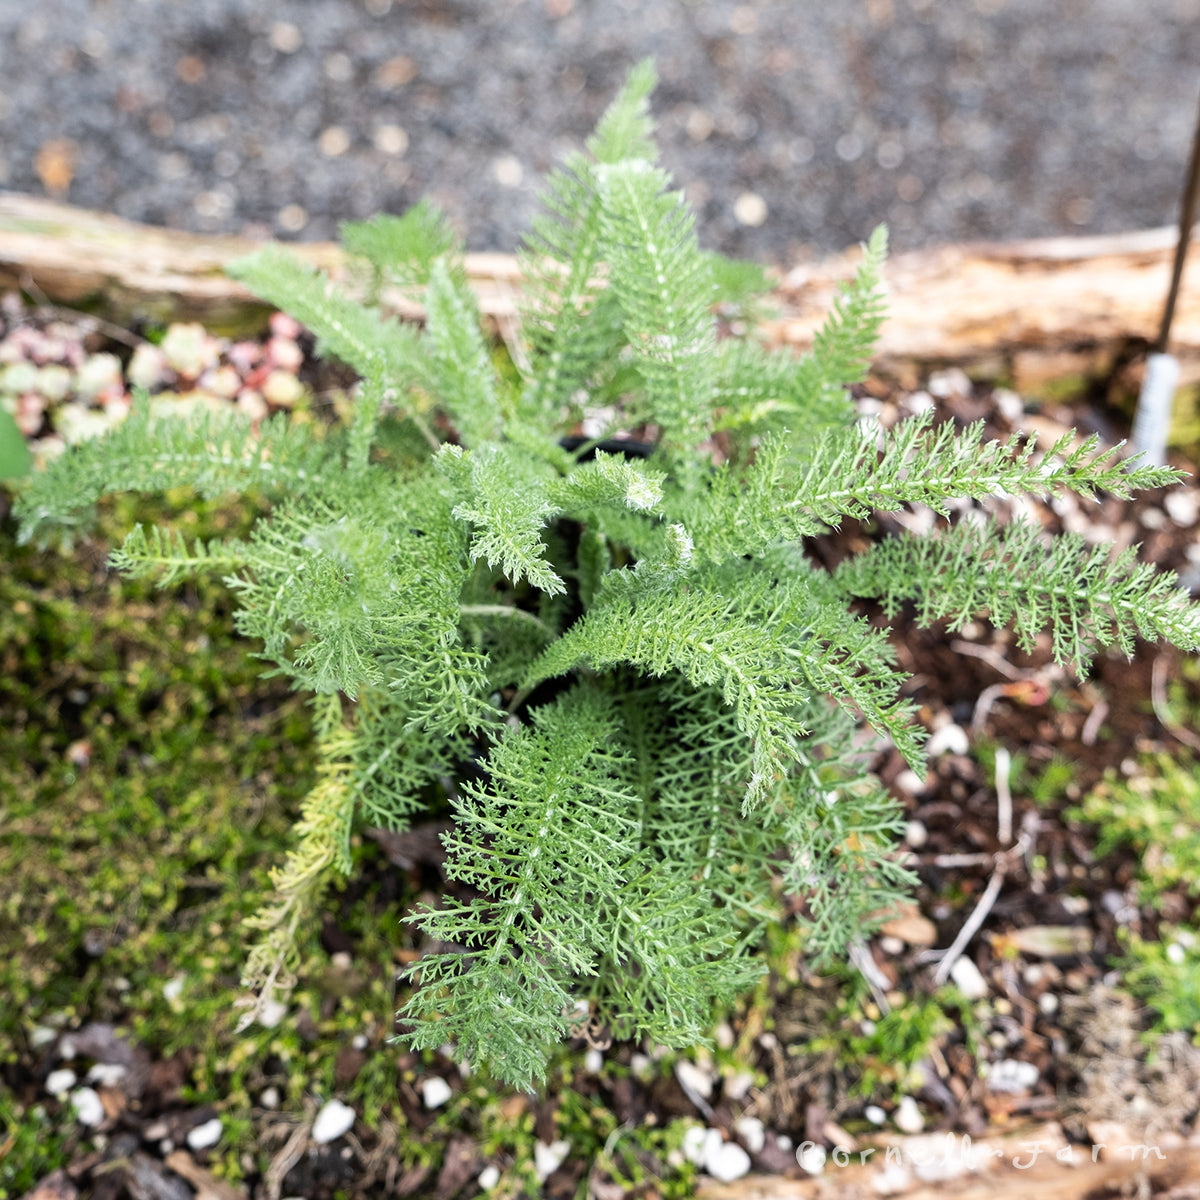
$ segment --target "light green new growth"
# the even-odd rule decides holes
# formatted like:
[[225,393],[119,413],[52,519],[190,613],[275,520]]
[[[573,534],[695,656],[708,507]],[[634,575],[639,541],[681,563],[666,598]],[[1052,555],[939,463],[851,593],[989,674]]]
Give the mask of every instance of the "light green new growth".
[[[1079,663],[1110,642],[1129,652],[1137,635],[1200,649],[1200,614],[1167,576],[1069,537],[1049,540],[1030,524],[960,521],[929,537],[893,536],[829,574],[807,558],[800,540],[849,518],[923,504],[946,516],[957,499],[1061,490],[1122,495],[1176,478],[1165,468],[1132,467],[1094,442],[1038,453],[1029,438],[981,444],[981,431],[908,419],[886,433],[857,421],[845,388],[863,376],[882,317],[883,230],[877,230],[810,353],[802,357],[717,333],[716,306],[745,305],[756,275],[699,250],[691,214],[655,160],[648,106],[654,71],[639,65],[587,144],[553,173],[525,248],[522,340],[511,368],[497,369],[453,236],[430,205],[342,230],[371,302],[359,301],[280,248],[264,249],[232,268],[238,278],[306,323],[322,347],[363,376],[349,428],[251,421],[230,412],[176,420],[141,400],[127,423],[103,439],[74,447],[20,486],[17,508],[24,539],[69,535],[107,492],[191,487],[204,494],[250,493],[274,504],[244,540],[192,545],[173,529],[134,529],[112,565],[170,586],[195,573],[219,571],[239,598],[238,628],[318,706],[323,768],[257,925],[246,978],[264,998],[295,974],[297,932],[316,918],[326,883],[348,869],[351,831],[365,824],[402,829],[432,808],[453,814],[446,871],[454,885],[440,907],[409,916],[436,949],[414,964],[403,1015],[419,1048],[456,1041],[473,1062],[522,1087],[539,1078],[552,1047],[588,1016],[616,1033],[681,1047],[705,1038],[713,1009],[754,982],[761,931],[789,906],[802,911],[814,955],[836,956],[881,921],[913,881],[893,850],[901,815],[858,748],[864,723],[919,769],[922,738],[887,636],[853,610],[858,597],[914,606],[918,621],[1011,623],[1024,644],[1046,629],[1060,661]],[[425,326],[399,324],[383,308],[394,289],[424,304]]]

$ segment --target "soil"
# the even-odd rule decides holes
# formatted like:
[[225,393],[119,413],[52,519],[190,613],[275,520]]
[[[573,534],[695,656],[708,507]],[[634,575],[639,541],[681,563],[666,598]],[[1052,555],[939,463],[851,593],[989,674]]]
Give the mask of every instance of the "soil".
[[[1145,1129],[1148,1110],[1159,1133],[1194,1134],[1200,1103],[1200,1053],[1181,1037],[1171,1041],[1172,1068],[1150,1063],[1138,1038],[1142,1022],[1111,968],[1122,925],[1152,938],[1160,916],[1131,899],[1136,861],[1128,852],[1096,857],[1093,833],[1065,812],[1109,772],[1126,775],[1149,749],[1178,755],[1182,746],[1156,713],[1152,695],[1155,666],[1182,684],[1189,712],[1200,706],[1200,686],[1182,676],[1178,654],[1142,645],[1130,662],[1116,652],[1101,654],[1083,679],[1055,668],[1044,645],[1023,653],[1007,632],[979,624],[953,635],[943,628],[919,630],[903,615],[895,624],[894,642],[924,723],[932,730],[961,729],[970,745],[950,737],[924,782],[908,777],[894,752],[882,755],[876,767],[906,807],[909,846],[921,885],[907,925],[869,942],[865,964],[876,1018],[907,997],[929,993],[934,964],[927,946],[949,947],[1002,863],[1002,884],[966,954],[975,964],[993,1002],[980,1028],[965,1018],[938,1037],[918,1093],[930,1128],[977,1135],[1034,1118],[1060,1120],[1070,1135],[1086,1143],[1099,1121]],[[186,1055],[153,1061],[134,1041],[81,1013],[76,1040],[91,1038],[96,1059],[128,1062],[139,1089],[136,1105],[115,1100],[108,1144],[45,1181],[37,1195],[186,1199],[192,1189],[226,1200],[236,1197],[418,1195],[447,1200],[468,1188],[487,1161],[472,1139],[454,1135],[432,1165],[401,1168],[391,1156],[387,1125],[336,1147],[312,1145],[307,1127],[261,1111],[254,1118],[263,1147],[274,1156],[274,1178],[252,1175],[236,1189],[204,1173],[205,1153],[179,1149],[185,1134],[213,1115],[185,1100]],[[734,1137],[737,1117],[758,1117],[769,1133],[754,1158],[757,1171],[802,1176],[790,1145],[862,1137],[864,1100],[852,1093],[835,1051],[805,1047],[830,1030],[839,991],[797,963],[772,979],[768,1009],[731,1017],[727,1032],[769,1080],[734,1102],[720,1087],[702,1104],[672,1076],[642,1083],[634,1071],[619,1078],[575,1072],[574,1090],[631,1125],[689,1115]],[[1165,516],[1163,492],[1123,502],[1037,504],[1037,515],[1051,528],[1083,529],[1094,542],[1143,542],[1143,558],[1187,575],[1195,567],[1188,553],[1200,533],[1194,463],[1175,462],[1194,476]],[[933,399],[940,417],[963,422],[984,418],[990,435],[1007,436],[1014,420],[1011,393],[945,371],[915,394],[877,377],[858,390],[859,406],[888,421]],[[374,870],[381,879],[400,868],[416,887],[439,887],[437,841],[427,829],[401,838],[382,834]],[[597,1164],[568,1159],[545,1180],[550,1197],[621,1194]],[[30,1103],[39,1095],[54,1055],[46,1047],[4,1070],[13,1094]],[[1033,1082],[1012,1092],[989,1089],[978,1070],[980,1055],[1032,1065]],[[813,555],[830,564],[898,518],[881,518],[876,526],[853,525],[810,544]],[[1125,417],[1102,409],[1045,407],[1038,416],[1045,425],[1100,424],[1121,430]],[[554,1088],[547,1095],[508,1097],[514,1121],[523,1112],[553,1142]],[[1035,803],[1028,781],[1058,759],[1072,767],[1062,793]],[[411,1130],[429,1130],[434,1121],[413,1084],[403,1083],[395,1101]],[[1011,817],[1002,816],[1002,750],[1028,764],[1010,771]],[[637,1046],[610,1046],[593,1036],[610,1060],[628,1064]],[[360,1070],[362,1056],[347,1047],[338,1061],[342,1076]],[[331,954],[343,947],[335,913],[322,938]],[[1028,947],[1053,929],[1058,948],[1038,955]],[[1176,921],[1188,917],[1192,902],[1180,894],[1172,899]],[[399,1055],[399,1070],[423,1070],[415,1055]],[[360,880],[343,899],[350,906],[371,880]],[[454,1079],[457,1068],[447,1059],[437,1071]],[[1009,853],[1022,834],[1028,840],[1021,853]]]

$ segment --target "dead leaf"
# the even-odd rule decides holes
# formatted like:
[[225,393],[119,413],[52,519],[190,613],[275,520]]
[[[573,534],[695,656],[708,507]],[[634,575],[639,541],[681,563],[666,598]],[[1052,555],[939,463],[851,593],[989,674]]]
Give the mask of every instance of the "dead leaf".
[[899,908],[896,916],[892,918],[880,927],[881,934],[898,938],[909,945],[930,946],[936,942],[937,936],[936,928],[932,921],[922,915],[914,903]]
[[1042,958],[1072,957],[1091,953],[1093,948],[1093,931],[1085,927],[1040,925],[1021,929],[1015,929],[993,937],[993,944],[998,954],[1007,950]]

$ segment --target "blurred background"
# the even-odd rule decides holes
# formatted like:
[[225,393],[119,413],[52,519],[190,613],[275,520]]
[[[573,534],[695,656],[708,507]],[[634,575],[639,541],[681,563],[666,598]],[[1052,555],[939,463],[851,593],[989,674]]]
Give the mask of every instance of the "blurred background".
[[702,245],[783,265],[854,244],[885,220],[897,250],[961,240],[1111,232],[1173,223],[1200,92],[1200,0],[355,0],[0,0],[0,186],[175,228],[310,240],[334,238],[339,221],[403,209],[427,194],[446,210],[472,249],[515,250],[544,172],[583,140],[633,62],[654,55],[662,81],[653,101],[665,163],[698,209]]

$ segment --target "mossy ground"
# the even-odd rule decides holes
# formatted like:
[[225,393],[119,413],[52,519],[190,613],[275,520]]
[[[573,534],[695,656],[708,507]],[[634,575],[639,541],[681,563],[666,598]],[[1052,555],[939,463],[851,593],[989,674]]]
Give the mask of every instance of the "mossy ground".
[[[356,1108],[361,1124],[402,1172],[437,1176],[452,1138],[465,1132],[490,1160],[510,1163],[499,1193],[519,1194],[534,1183],[535,1112],[525,1099],[481,1084],[460,1089],[444,1108],[415,1125],[404,1116],[425,1063],[392,1045],[396,964],[412,954],[399,918],[415,886],[368,840],[357,843],[354,882],[328,899],[326,926],[305,931],[301,981],[279,1026],[236,1032],[238,983],[248,940],[242,925],[269,891],[268,869],[284,860],[300,801],[314,780],[315,755],[309,708],[282,680],[265,679],[253,646],[234,633],[229,594],[217,579],[160,591],[106,570],[107,546],[134,523],[166,517],[198,538],[244,533],[253,515],[246,507],[220,507],[182,493],[159,501],[122,500],[105,507],[97,533],[67,553],[16,546],[10,522],[0,527],[0,934],[0,1196],[15,1197],[89,1149],[88,1134],[40,1084],[53,1063],[38,1047],[39,1034],[104,1020],[169,1070],[170,1106],[219,1114],[224,1133],[206,1166],[229,1180],[262,1176],[299,1117],[333,1095]],[[607,1176],[634,1186],[653,1179],[661,1195],[686,1186],[690,1165],[663,1182],[657,1171],[682,1134],[678,1124],[625,1132],[611,1110],[569,1086],[573,1067],[564,1055],[550,1129],[570,1140],[581,1161],[607,1163]],[[275,1143],[263,1135],[272,1118],[260,1101],[271,1086],[279,1095]],[[336,1173],[312,1181],[321,1193]]]

